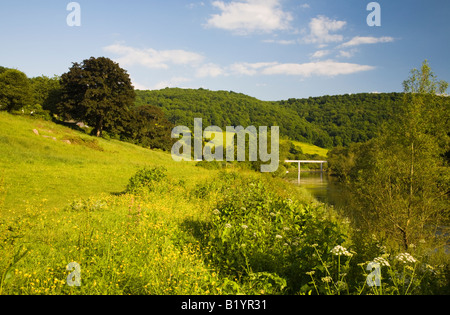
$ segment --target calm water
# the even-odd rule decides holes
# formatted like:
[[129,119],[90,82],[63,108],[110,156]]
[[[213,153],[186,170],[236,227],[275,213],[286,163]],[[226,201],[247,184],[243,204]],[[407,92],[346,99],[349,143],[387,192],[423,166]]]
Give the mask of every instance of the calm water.
[[[335,179],[331,177],[326,173],[316,172],[308,172],[306,171],[301,173],[301,178],[300,185],[305,188],[318,200],[325,203],[335,206],[340,206],[345,204],[346,200],[345,195],[343,192],[343,188],[339,182]],[[298,175],[292,173],[287,176],[288,180],[296,184],[298,183]]]
[[[300,185],[305,188],[318,200],[324,203],[335,206],[334,207],[339,211],[348,215],[351,211],[352,207],[349,198],[350,192],[343,188],[342,184],[338,182],[335,178],[328,176],[327,173],[315,172],[305,172],[307,171],[301,173],[301,180]],[[296,184],[298,183],[298,174],[291,174],[293,173],[287,175],[286,179]],[[446,253],[450,254],[450,242],[446,247]],[[444,232],[438,231],[436,235],[442,234],[449,235]],[[448,230],[448,227],[442,227],[442,230]]]

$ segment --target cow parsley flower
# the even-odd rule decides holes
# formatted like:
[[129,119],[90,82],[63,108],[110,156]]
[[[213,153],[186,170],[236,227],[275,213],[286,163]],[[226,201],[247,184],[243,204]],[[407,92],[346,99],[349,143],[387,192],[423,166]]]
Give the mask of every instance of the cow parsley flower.
[[328,276],[326,277],[321,278],[322,282],[323,282],[327,283],[332,282],[332,278]]
[[339,245],[335,247],[331,250],[331,253],[337,256],[346,256],[350,257],[354,255],[351,253],[345,248]]
[[405,264],[409,262],[410,263],[415,263],[418,261],[415,258],[408,253],[400,253],[400,254],[396,256],[396,259]]
[[374,262],[380,264],[378,265],[383,266],[390,267],[390,266],[389,262],[384,258],[382,257],[378,257],[374,259]]

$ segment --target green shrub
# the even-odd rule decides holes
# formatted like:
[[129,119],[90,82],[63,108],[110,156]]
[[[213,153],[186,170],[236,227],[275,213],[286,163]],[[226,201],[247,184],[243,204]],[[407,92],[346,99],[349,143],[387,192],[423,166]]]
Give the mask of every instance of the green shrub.
[[91,139],[87,138],[83,138],[79,136],[71,135],[69,135],[65,137],[65,139],[70,141],[72,144],[79,145],[89,148],[94,150],[103,152],[104,150],[100,145],[97,139],[95,138]]
[[165,167],[161,167],[147,168],[146,167],[137,171],[135,175],[130,178],[127,188],[126,192],[135,194],[140,193],[144,191],[154,191],[156,184],[165,180],[167,176],[166,173],[167,171]]
[[324,253],[330,252],[334,245],[343,243],[345,239],[337,224],[327,219],[326,208],[320,205],[311,205],[293,196],[287,198],[283,192],[285,187],[281,181],[274,182],[272,177],[250,176],[232,172],[228,173],[223,172],[217,180],[197,188],[197,196],[204,199],[209,193],[216,198],[215,208],[212,212],[211,224],[205,233],[203,243],[208,254],[208,260],[227,277],[241,279],[242,283],[252,283],[252,287],[269,294],[274,293],[284,293],[293,294],[298,293],[301,287],[311,281],[305,273],[321,262],[312,259],[315,250],[309,245],[319,243],[320,251]]
[[202,167],[209,170],[217,170],[226,168],[227,162],[211,161],[210,162],[206,161],[201,161],[196,164],[197,167]]

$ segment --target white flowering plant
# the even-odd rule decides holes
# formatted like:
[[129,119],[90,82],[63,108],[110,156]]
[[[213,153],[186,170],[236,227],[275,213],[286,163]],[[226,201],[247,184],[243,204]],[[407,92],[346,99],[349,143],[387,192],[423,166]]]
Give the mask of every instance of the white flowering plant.
[[[220,196],[212,206],[211,215],[211,226],[205,242],[209,253],[208,259],[228,277],[244,278],[251,279],[251,275],[258,273],[269,273],[275,278],[280,277],[286,281],[289,285],[283,289],[285,293],[297,293],[299,288],[304,284],[304,276],[300,277],[298,272],[299,268],[305,271],[310,270],[312,264],[317,264],[315,260],[310,261],[311,249],[308,244],[314,241],[320,243],[324,250],[330,251],[327,244],[329,240],[336,242],[343,238],[336,224],[324,218],[325,207],[307,204],[294,198],[282,196],[270,185],[271,181],[264,181],[260,177],[256,178],[241,177],[234,174],[222,174],[219,182],[210,185],[219,191],[214,197]],[[304,258],[305,264],[299,267],[300,258]],[[273,285],[269,291],[274,292]]]

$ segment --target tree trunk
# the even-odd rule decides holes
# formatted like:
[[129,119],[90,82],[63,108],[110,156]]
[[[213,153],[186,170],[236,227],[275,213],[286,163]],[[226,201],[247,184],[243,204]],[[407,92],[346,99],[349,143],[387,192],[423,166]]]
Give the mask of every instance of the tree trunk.
[[103,117],[99,117],[97,120],[96,129],[96,137],[100,137],[102,136],[103,128]]

